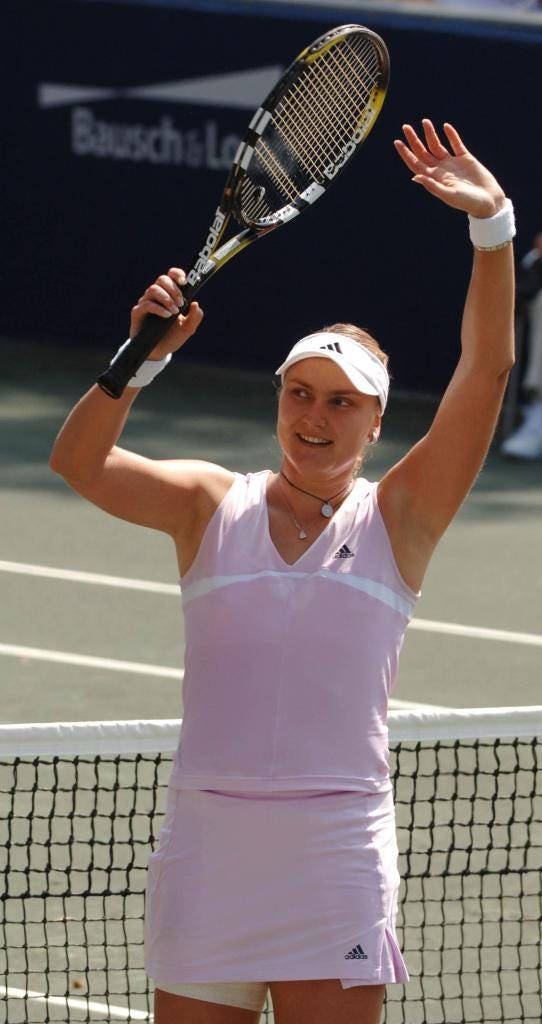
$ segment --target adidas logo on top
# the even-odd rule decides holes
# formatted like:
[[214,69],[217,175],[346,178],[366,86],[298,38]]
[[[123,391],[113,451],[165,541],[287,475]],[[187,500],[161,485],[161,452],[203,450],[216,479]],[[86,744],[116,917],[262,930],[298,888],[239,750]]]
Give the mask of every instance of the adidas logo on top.
[[368,955],[364,951],[360,944],[352,949],[349,953],[345,955],[345,959],[361,959],[363,960],[368,958]]
[[355,557],[355,553],[350,550],[348,546],[345,543],[336,553],[333,558],[350,558]]

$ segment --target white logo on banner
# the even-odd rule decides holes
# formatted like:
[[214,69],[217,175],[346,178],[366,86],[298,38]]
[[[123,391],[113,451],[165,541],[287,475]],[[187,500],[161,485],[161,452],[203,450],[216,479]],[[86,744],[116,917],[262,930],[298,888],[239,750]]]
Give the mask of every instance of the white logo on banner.
[[222,132],[219,123],[211,118],[196,128],[185,129],[170,116],[164,114],[153,123],[113,121],[98,117],[88,104],[112,100],[139,100],[253,110],[274,86],[282,71],[280,65],[246,71],[158,83],[121,89],[46,82],[38,85],[38,106],[43,110],[65,107],[71,108],[70,129],[70,146],[74,155],[153,164],[174,165],[215,170],[229,168],[240,141],[239,135]]

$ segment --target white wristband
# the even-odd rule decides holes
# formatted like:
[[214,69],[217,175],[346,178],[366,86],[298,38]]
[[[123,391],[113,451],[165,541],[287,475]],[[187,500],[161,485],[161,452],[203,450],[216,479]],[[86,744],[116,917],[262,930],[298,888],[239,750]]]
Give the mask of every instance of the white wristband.
[[501,210],[493,216],[486,218],[475,218],[469,214],[469,232],[471,241],[474,247],[483,251],[495,251],[505,247],[514,237],[516,233],[514,213],[514,209],[511,200],[507,198]]
[[[154,379],[168,364],[172,358],[172,354],[170,353],[160,360],[146,360],[128,382],[126,386],[139,388],[150,384]],[[111,361],[111,366],[120,354],[130,343],[129,338],[119,349]]]

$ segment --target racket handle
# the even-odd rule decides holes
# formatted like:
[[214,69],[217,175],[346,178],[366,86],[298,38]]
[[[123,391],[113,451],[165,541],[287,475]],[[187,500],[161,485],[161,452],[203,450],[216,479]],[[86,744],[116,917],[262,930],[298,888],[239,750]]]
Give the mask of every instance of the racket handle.
[[[129,344],[118,355],[113,362],[98,378],[96,383],[108,396],[116,399],[120,398],[129,381],[145,361],[154,348],[165,335],[177,319],[178,313],[166,318],[149,313],[144,319],[139,332],[131,339]],[[199,275],[195,282],[183,286],[183,302],[179,313],[186,317],[194,295],[204,282]]]
[[120,398],[129,381],[176,320],[178,316],[174,315],[166,318],[149,313],[145,318],[139,332],[130,340],[130,344],[123,349],[108,368],[97,378],[97,383],[104,392],[113,398]]

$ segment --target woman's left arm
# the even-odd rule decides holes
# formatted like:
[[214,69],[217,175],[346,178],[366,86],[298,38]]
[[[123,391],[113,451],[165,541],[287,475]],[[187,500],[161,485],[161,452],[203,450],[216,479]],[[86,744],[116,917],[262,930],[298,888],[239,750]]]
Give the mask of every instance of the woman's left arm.
[[[399,566],[408,582],[417,590],[434,547],[464,500],[482,465],[494,432],[514,356],[514,268],[512,241],[493,252],[474,249],[473,267],[463,315],[460,359],[429,431],[379,483],[378,498]],[[467,151],[455,129],[447,123],[444,130],[451,152],[441,143],[431,122],[424,119],[425,145],[411,126],[403,126],[407,143],[396,141],[395,146],[405,163],[414,174],[413,180],[447,204],[480,219],[492,217],[504,207],[505,195],[495,178]]]

